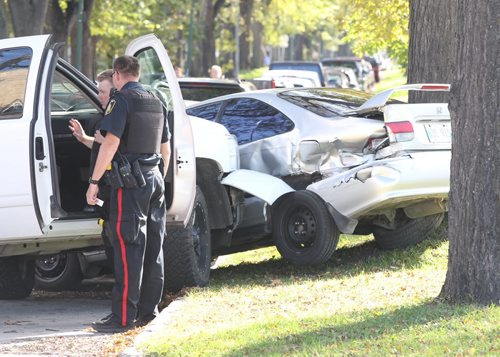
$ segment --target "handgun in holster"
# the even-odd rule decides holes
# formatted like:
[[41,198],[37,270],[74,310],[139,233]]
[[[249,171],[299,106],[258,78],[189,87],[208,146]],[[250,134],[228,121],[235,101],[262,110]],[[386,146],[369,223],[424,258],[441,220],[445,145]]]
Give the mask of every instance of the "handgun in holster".
[[111,168],[108,168],[105,173],[105,177],[108,185],[113,189],[117,189],[125,186],[120,173],[118,163],[114,160],[111,164]]
[[139,187],[143,187],[147,185],[146,184],[144,176],[141,170],[141,168],[140,164],[138,160],[135,160],[132,165],[133,169],[133,173],[137,181],[137,183]]

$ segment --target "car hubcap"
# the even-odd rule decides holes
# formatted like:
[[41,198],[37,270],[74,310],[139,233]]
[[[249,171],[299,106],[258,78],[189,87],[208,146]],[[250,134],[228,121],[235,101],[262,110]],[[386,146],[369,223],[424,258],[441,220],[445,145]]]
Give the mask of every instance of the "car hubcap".
[[303,248],[310,246],[313,242],[315,238],[316,232],[316,222],[310,210],[304,207],[300,207],[295,210],[291,215],[288,221],[288,234],[292,243],[298,247]]

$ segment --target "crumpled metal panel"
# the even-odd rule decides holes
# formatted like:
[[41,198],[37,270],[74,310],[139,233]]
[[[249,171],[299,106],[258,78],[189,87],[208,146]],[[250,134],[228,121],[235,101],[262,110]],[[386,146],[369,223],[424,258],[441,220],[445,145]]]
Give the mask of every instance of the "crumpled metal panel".
[[362,159],[354,164],[358,165],[364,162],[362,151],[369,137],[385,135],[384,122],[379,120],[351,117],[341,117],[337,119],[315,117],[311,121],[307,116],[302,118],[294,118],[295,127],[291,132],[246,144],[240,146],[240,162],[241,168],[254,170],[280,177],[305,173],[310,174],[317,172],[328,175],[332,172],[343,171],[353,166],[343,161],[342,157],[346,154],[357,154]]

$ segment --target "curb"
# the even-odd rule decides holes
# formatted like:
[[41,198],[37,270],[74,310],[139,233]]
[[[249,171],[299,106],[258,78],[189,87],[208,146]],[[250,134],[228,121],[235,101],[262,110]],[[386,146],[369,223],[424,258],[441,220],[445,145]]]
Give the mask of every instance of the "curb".
[[154,320],[144,327],[142,332],[138,334],[135,338],[132,346],[127,348],[118,355],[120,357],[141,357],[145,355],[139,347],[145,342],[150,339],[152,335],[165,328],[170,322],[174,314],[179,311],[181,307],[183,302],[183,298],[179,298],[172,302],[165,308],[161,312]]

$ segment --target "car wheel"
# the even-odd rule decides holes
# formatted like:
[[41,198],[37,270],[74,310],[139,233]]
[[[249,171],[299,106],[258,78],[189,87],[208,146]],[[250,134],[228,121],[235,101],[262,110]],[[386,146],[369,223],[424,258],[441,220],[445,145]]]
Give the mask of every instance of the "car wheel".
[[163,247],[164,252],[165,290],[169,292],[177,292],[185,286],[204,286],[208,284],[212,259],[211,254],[211,236],[209,222],[208,210],[205,198],[200,188],[196,186],[196,193],[193,211],[189,221],[185,228],[169,228],[167,225],[167,232]]
[[414,245],[426,239],[428,235],[434,231],[442,222],[444,217],[444,213],[435,214],[415,219],[408,218],[404,212],[401,210],[396,213],[395,221],[393,227],[383,227],[374,225],[372,231],[377,245],[383,249],[390,249],[403,248]]
[[73,290],[79,287],[83,278],[83,277],[77,253],[60,253],[54,255],[37,258],[35,261],[35,287],[44,290],[52,291]]
[[34,285],[34,262],[31,260],[27,260],[20,257],[8,257],[6,258],[0,258],[0,299],[22,299],[27,297],[30,295]]
[[275,210],[273,216],[273,236],[278,250],[284,258],[294,264],[303,265],[314,265],[324,263],[331,257],[335,250],[339,240],[340,233],[333,220],[324,202],[320,197],[313,193],[308,191],[296,191],[286,196],[278,205]]

